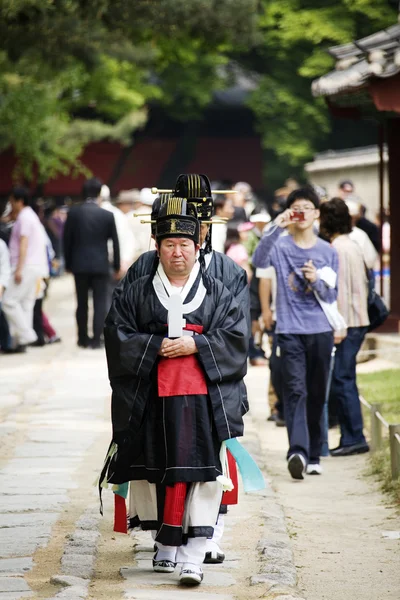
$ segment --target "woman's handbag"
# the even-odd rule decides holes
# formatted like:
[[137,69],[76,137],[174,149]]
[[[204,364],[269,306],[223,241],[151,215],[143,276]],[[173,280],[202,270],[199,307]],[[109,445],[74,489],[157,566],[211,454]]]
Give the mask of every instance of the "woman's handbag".
[[385,322],[389,315],[389,311],[384,301],[375,289],[375,278],[373,270],[366,268],[367,279],[368,283],[368,297],[367,301],[368,307],[368,314],[370,323],[368,331],[373,331]]

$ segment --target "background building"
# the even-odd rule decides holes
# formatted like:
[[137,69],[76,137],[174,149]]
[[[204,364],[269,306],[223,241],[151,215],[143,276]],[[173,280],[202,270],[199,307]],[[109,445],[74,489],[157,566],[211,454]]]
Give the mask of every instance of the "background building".
[[[390,226],[391,235],[390,246],[391,286],[390,296],[391,316],[386,326],[399,333],[400,315],[400,237],[398,233],[400,221],[400,204],[398,200],[400,191],[400,24],[388,28],[354,42],[330,48],[329,52],[336,60],[335,70],[321,77],[313,82],[312,89],[314,96],[325,98],[333,114],[351,119],[378,120],[380,130],[379,155],[379,192],[380,222],[383,223],[385,216],[385,146],[387,147]],[[381,270],[383,265],[381,256]]]

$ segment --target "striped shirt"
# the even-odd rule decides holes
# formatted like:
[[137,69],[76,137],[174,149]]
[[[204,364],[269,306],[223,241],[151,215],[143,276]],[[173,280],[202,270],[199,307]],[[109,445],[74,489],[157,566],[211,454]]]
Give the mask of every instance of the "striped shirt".
[[368,292],[365,265],[362,252],[357,243],[350,239],[349,235],[341,235],[332,241],[332,245],[337,251],[339,258],[338,283],[338,295],[337,299],[339,311],[345,319],[348,327],[361,327],[369,325],[368,311],[367,306],[367,296]]

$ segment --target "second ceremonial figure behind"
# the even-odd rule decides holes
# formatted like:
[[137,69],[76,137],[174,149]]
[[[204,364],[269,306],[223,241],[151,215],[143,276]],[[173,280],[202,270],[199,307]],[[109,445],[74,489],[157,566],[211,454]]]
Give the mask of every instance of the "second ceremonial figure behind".
[[[129,525],[152,531],[157,548],[153,563],[154,571],[173,572],[177,563],[181,563],[180,582],[187,585],[199,584],[203,578],[202,568],[207,538],[212,536],[222,497],[224,476],[226,460],[223,441],[243,434],[243,416],[248,410],[243,380],[246,370],[248,343],[246,318],[236,300],[221,282],[203,273],[196,258],[199,247],[199,224],[194,209],[182,199],[172,198],[160,209],[156,226],[156,238],[159,263],[155,275],[145,275],[115,297],[106,321],[105,336],[109,375],[113,392],[112,401],[113,439],[118,449],[108,468],[107,481],[118,484],[130,482],[129,499]],[[171,323],[184,328],[180,337],[171,337]]]

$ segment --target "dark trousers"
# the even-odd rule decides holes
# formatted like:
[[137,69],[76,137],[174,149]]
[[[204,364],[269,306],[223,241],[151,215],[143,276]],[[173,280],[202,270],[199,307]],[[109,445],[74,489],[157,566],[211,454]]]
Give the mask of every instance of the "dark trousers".
[[299,453],[303,455],[307,462],[315,463],[319,462],[321,447],[321,417],[324,405],[333,341],[333,332],[304,335],[288,334],[277,334],[277,343],[280,348],[282,369],[282,391],[286,424],[288,432],[289,442],[288,458],[295,453]]
[[41,298],[36,300],[34,307],[33,316],[33,328],[37,336],[37,345],[45,346],[45,341],[43,325],[43,321],[42,308],[43,298]]
[[12,342],[7,321],[5,316],[1,309],[1,301],[0,304],[0,350],[9,350],[12,346]]
[[77,300],[77,305],[76,316],[78,331],[78,343],[85,345],[89,344],[88,329],[88,305],[89,291],[92,290],[93,300],[93,344],[99,344],[103,330],[107,309],[107,303],[109,279],[108,274],[94,274],[80,273],[74,274]]
[[265,358],[265,354],[261,346],[256,346],[255,344],[254,337],[250,335],[249,344],[249,349],[248,353],[249,359],[261,358]]
[[367,327],[349,327],[347,331],[347,336],[337,347],[332,382],[330,400],[335,399],[337,403],[338,416],[341,432],[340,446],[348,446],[366,441],[363,432],[363,421],[356,379],[356,357],[366,334],[368,329]]
[[107,302],[107,313],[111,305],[114,291],[119,282],[116,280],[115,275],[115,271],[110,266],[110,269],[108,277],[108,281]]
[[276,409],[280,418],[284,419],[284,411],[282,391],[282,363],[280,353],[280,349],[277,342],[277,334],[273,333],[272,336],[272,343],[271,354],[269,359],[269,363],[271,382],[278,400],[275,405],[275,409]]

